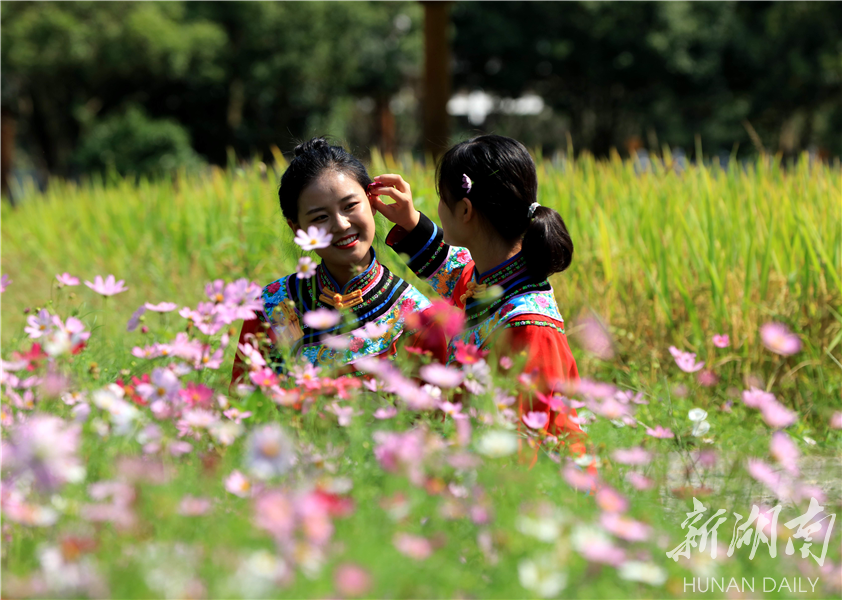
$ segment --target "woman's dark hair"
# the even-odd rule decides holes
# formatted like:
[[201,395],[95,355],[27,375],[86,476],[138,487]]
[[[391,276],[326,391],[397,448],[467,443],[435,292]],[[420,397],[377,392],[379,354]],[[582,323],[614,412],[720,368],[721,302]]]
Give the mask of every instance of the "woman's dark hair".
[[340,146],[332,146],[325,138],[317,137],[302,143],[294,148],[294,157],[282,177],[278,193],[281,209],[285,218],[297,224],[298,218],[298,200],[302,190],[315,180],[325,171],[331,170],[346,173],[358,182],[364,190],[372,181],[366,169],[360,161]]
[[[525,147],[517,140],[497,135],[484,135],[459,143],[444,154],[437,167],[437,185],[439,193],[450,208],[465,196],[470,199],[473,206],[491,227],[506,241],[513,241],[522,237],[522,249],[530,275],[543,280],[553,273],[564,271],[572,262],[573,244],[564,222],[557,211],[540,205],[529,218],[530,205],[537,201],[538,184],[535,164]],[[463,188],[463,175],[467,175],[472,181],[470,192]]]

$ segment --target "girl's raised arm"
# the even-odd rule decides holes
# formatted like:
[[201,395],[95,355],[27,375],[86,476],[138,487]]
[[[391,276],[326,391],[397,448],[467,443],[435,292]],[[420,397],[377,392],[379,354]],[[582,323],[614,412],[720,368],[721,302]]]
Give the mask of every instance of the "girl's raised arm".
[[[451,299],[459,306],[463,306],[459,298],[454,298],[454,290],[460,280],[469,280],[473,271],[473,261],[467,248],[451,246],[444,242],[442,229],[413,206],[410,186],[398,175],[387,174],[376,177],[368,190],[373,206],[389,220],[395,224],[386,239],[386,243],[396,251],[409,257],[408,265],[415,274],[428,281],[435,290],[444,298]],[[394,204],[386,204],[379,199],[380,195],[387,196],[395,200]]]

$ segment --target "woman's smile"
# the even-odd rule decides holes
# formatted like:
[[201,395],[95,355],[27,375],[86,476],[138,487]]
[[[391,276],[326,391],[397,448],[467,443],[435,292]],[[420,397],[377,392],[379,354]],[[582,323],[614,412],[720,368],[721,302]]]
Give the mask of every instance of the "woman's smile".
[[358,234],[351,234],[342,237],[335,241],[332,245],[337,248],[342,249],[348,249],[353,247],[357,245],[359,237]]

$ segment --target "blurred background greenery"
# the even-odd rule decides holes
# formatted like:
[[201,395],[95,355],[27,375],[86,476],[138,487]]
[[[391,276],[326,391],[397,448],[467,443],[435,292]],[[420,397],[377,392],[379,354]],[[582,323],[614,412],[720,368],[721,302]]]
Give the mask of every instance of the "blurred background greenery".
[[[287,151],[299,140],[327,133],[366,158],[373,148],[387,154],[410,152],[421,158],[435,134],[453,141],[481,131],[512,135],[549,156],[572,148],[606,157],[614,147],[624,156],[643,150],[659,154],[665,145],[693,159],[703,143],[705,157],[747,156],[766,151],[793,157],[806,150],[819,159],[842,154],[842,4],[827,2],[647,2],[625,3],[587,2],[141,2],[2,2],[3,183],[31,175],[43,183],[49,175],[75,178],[113,166],[118,172],[156,175],[183,166],[226,163],[230,157],[267,157],[273,145]],[[428,113],[444,94],[447,111],[435,133],[424,128],[437,117]]]

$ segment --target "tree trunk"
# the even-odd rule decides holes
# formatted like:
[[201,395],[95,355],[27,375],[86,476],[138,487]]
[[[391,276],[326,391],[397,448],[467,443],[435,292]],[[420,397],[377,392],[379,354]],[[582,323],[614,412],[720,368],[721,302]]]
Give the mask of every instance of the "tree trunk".
[[395,117],[390,108],[388,95],[380,95],[376,101],[376,111],[378,122],[379,144],[381,152],[385,155],[389,155],[394,156],[396,148],[395,144],[396,140],[395,123]]
[[9,191],[8,180],[12,167],[14,155],[14,146],[16,130],[16,122],[11,111],[4,108],[2,111],[2,117],[0,121],[0,191],[13,201]]
[[424,32],[424,51],[423,130],[425,151],[436,157],[443,153],[449,142],[449,119],[446,107],[451,94],[450,6],[450,1],[422,1],[425,13]]

